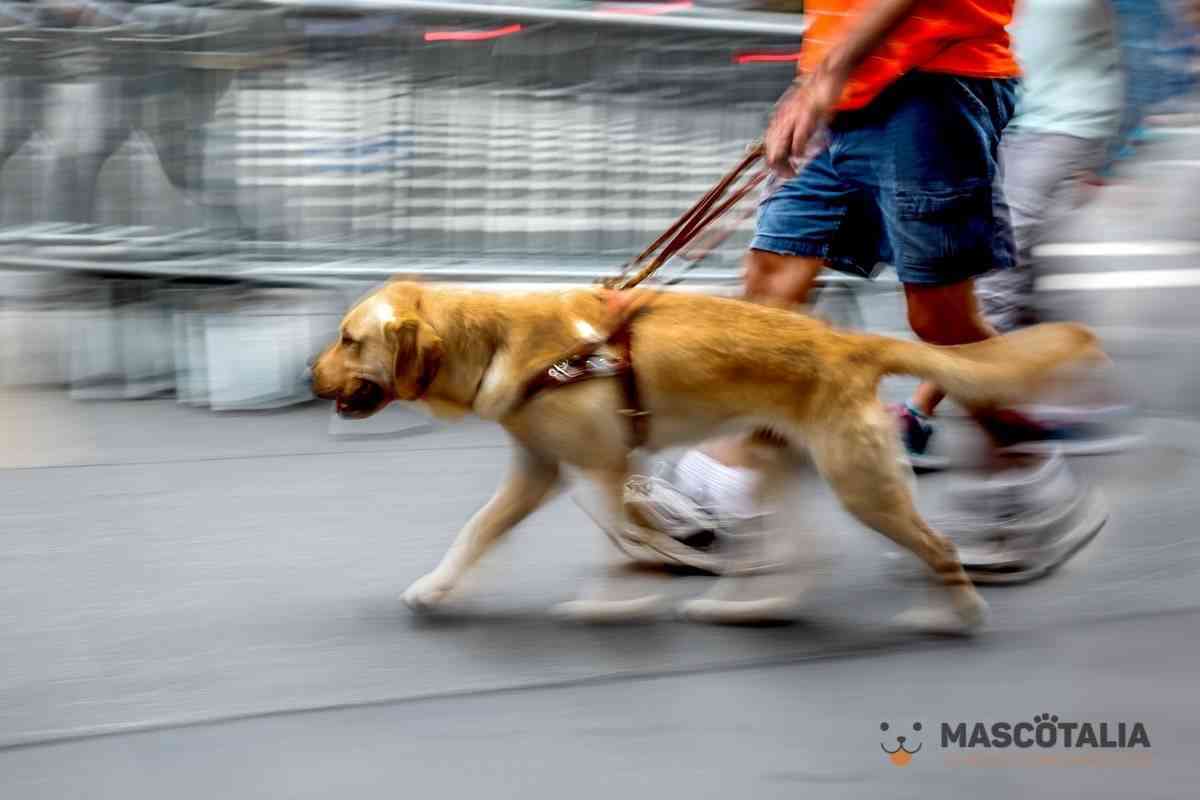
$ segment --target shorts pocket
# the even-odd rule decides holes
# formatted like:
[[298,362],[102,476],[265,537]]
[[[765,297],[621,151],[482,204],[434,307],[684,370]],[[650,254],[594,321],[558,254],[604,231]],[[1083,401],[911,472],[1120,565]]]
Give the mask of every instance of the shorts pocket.
[[[896,259],[899,265],[913,265],[942,269],[970,269],[970,265],[950,262],[965,260],[986,264],[992,264],[997,227],[991,185],[980,185],[974,187],[914,192],[897,190],[895,194],[895,229],[890,237],[897,245]],[[946,275],[947,281],[955,276]]]
[[992,191],[989,184],[961,189],[911,192],[903,190],[896,190],[895,199],[898,217],[902,220],[949,220],[966,216],[980,216],[980,211],[986,211],[988,221],[991,215]]

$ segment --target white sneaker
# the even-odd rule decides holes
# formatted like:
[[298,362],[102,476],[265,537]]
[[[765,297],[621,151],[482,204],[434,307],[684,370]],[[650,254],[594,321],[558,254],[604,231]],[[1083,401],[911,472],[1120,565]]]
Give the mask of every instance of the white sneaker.
[[1035,468],[1013,474],[1004,473],[986,481],[962,488],[951,499],[959,514],[938,521],[936,527],[955,542],[964,568],[976,583],[1017,583],[1029,581],[1048,574],[1073,556],[1097,534],[1107,520],[1107,508],[1098,491],[1081,486],[1071,473],[1061,454],[1056,452]]
[[[663,534],[673,540],[673,545],[655,547],[655,554],[665,565],[678,566],[719,574],[763,566],[752,556],[747,559],[744,548],[738,546],[739,532],[758,527],[764,515],[756,512],[734,492],[707,485],[702,475],[687,473],[688,455],[678,463],[660,461],[649,475],[633,475],[627,481],[624,494],[626,510],[635,525]],[[637,531],[626,531],[619,537],[626,543],[646,549],[646,535]]]

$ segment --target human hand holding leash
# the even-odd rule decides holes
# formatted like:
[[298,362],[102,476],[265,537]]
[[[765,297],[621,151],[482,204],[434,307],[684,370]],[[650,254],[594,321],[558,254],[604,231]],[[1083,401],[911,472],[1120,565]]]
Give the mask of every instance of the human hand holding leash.
[[806,79],[799,79],[780,100],[764,137],[765,157],[768,165],[777,176],[783,179],[794,177],[797,173],[801,162],[805,160],[815,135],[832,119],[835,106],[843,90],[845,79],[831,70],[822,70]]
[[796,162],[804,159],[814,136],[832,117],[848,81],[857,66],[882,44],[892,32],[912,14],[918,0],[874,0],[847,32],[842,40],[829,51],[817,69],[797,80],[780,101],[764,138],[765,154],[768,164],[778,177],[788,179],[798,174]]

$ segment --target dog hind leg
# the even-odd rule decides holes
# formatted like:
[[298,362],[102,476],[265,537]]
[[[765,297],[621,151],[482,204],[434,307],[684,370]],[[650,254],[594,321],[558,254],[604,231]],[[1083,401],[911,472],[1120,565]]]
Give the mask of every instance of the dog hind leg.
[[821,432],[809,443],[817,467],[838,496],[844,508],[866,525],[911,551],[936,573],[951,602],[951,609],[932,607],[914,609],[900,616],[899,623],[935,632],[965,634],[982,625],[986,620],[987,607],[961,566],[954,546],[925,522],[913,503],[909,470],[902,464],[894,424],[881,404],[874,398],[860,410],[846,412],[832,427]]

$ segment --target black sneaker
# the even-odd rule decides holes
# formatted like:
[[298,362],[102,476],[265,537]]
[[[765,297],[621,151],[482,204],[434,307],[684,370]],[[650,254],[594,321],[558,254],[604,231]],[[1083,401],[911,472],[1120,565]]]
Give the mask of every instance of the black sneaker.
[[1134,427],[1134,409],[1126,404],[1097,408],[1032,407],[1028,409],[1029,416],[1042,426],[1043,435],[1037,439],[1020,443],[1009,448],[1014,452],[1038,454],[1059,453],[1070,456],[1110,454],[1127,450],[1140,445],[1143,437]]
[[907,458],[914,470],[920,472],[929,472],[947,469],[950,460],[944,456],[936,455],[931,451],[931,442],[937,429],[928,418],[906,403],[889,406],[889,410],[895,417]]

